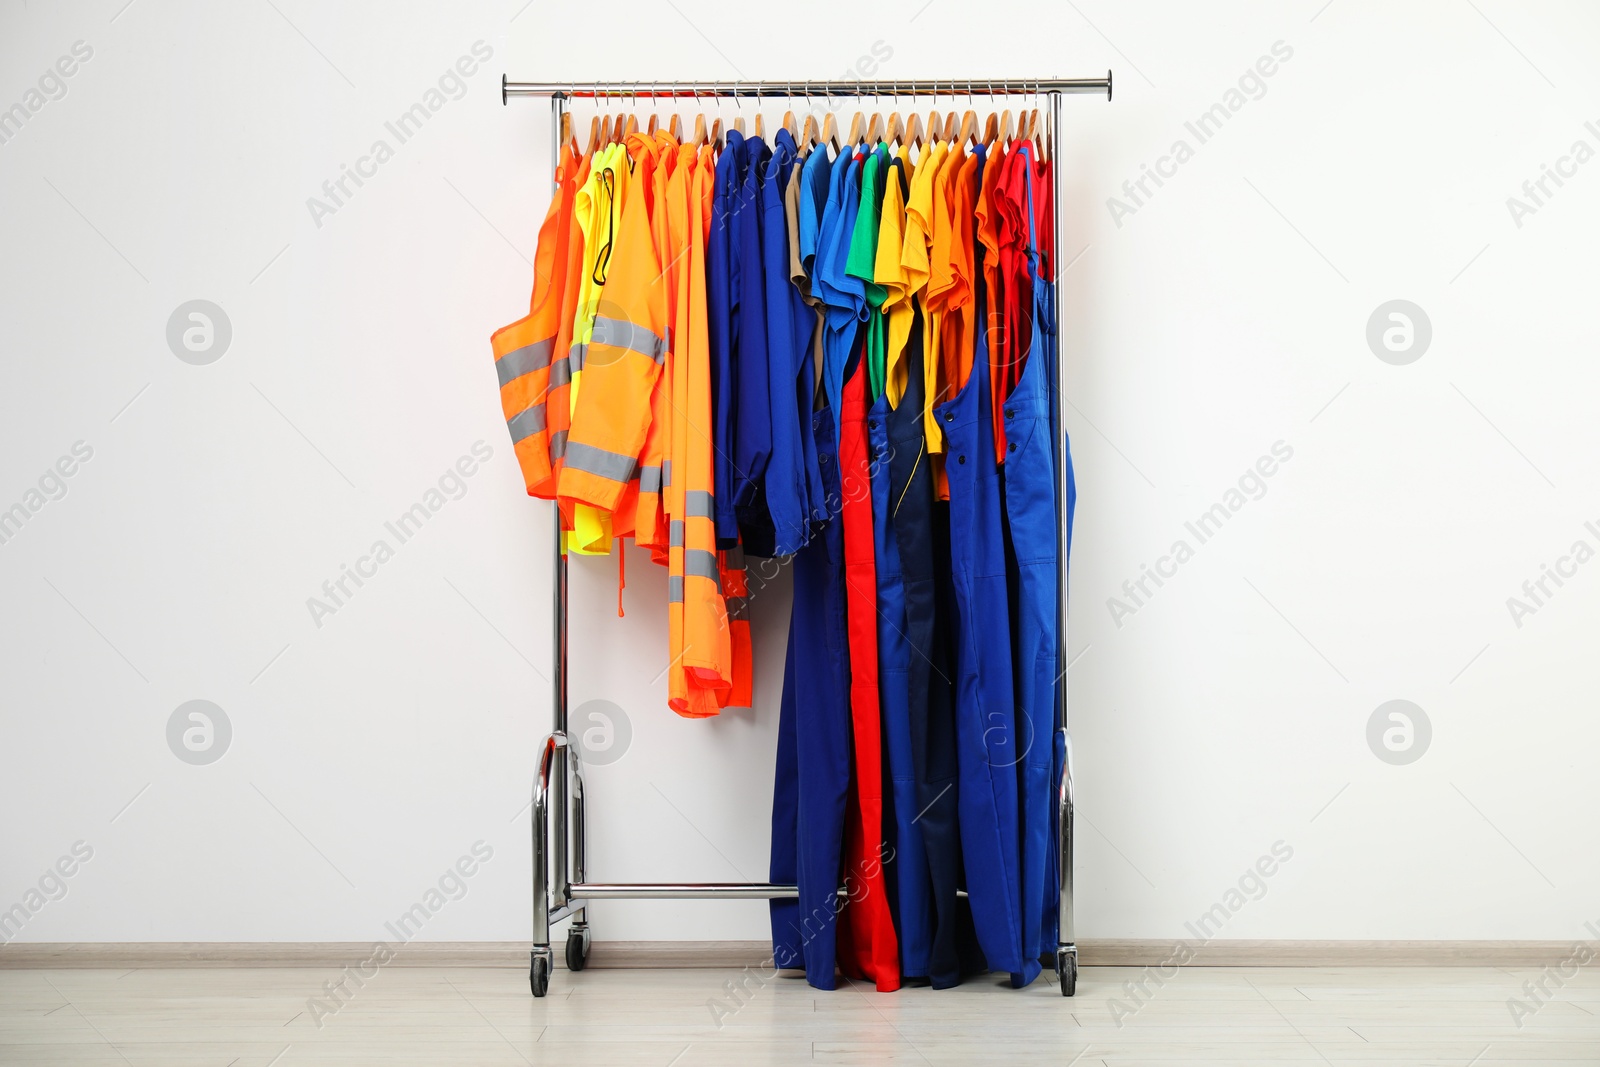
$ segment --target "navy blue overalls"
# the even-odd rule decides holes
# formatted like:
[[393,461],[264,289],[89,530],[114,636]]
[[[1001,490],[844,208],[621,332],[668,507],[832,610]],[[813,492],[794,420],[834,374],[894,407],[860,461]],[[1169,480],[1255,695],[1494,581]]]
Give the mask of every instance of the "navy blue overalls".
[[1033,163],[1029,146],[1024,145],[1028,228],[1027,259],[1034,326],[1023,372],[1003,406],[1006,442],[1002,478],[1010,577],[1011,637],[1016,698],[1016,725],[1020,754],[1018,781],[1021,839],[1021,948],[1025,970],[1013,976],[1013,984],[1024,985],[1037,975],[1040,955],[1055,948],[1058,895],[1052,809],[1056,743],[1056,680],[1058,672],[1056,494],[1050,388],[1054,324],[1050,322],[1046,283],[1041,276],[1033,211]]
[[[977,937],[989,966],[1026,983],[1040,971],[1037,959],[1025,960],[1022,955],[1017,766],[1022,754],[1017,733],[1000,478],[994,455],[987,330],[978,329],[971,374],[956,396],[934,409],[946,436],[945,468],[949,486],[951,565],[956,611],[956,713],[959,779],[959,822],[968,893]],[[986,295],[979,287],[976,322],[987,322]]]
[[891,409],[886,391],[871,405],[867,421],[876,569],[879,684],[885,749],[891,785],[886,796],[886,828],[893,826],[893,858],[887,869],[898,928],[902,975],[927,977],[933,929],[932,891],[918,818],[917,786],[909,703],[909,668],[913,652],[907,629],[906,608],[897,535],[891,513],[894,503],[889,418]]
[[[907,667],[907,704],[915,785],[915,821],[924,849],[932,914],[927,975],[935,989],[953,987],[964,971],[983,969],[974,942],[970,911],[957,892],[964,886],[958,819],[957,747],[952,680],[955,672],[950,630],[953,620],[947,505],[937,500],[924,437],[923,317],[918,309],[904,356],[908,367],[907,384],[899,406],[888,411],[892,513],[904,597],[906,638],[910,651]],[[909,878],[907,863],[899,864],[899,878]]]
[[[804,965],[809,983],[818,988],[835,989],[837,924],[846,798],[850,783],[852,733],[843,533],[838,513],[841,496],[835,430],[831,411],[814,412],[813,427],[823,485],[832,516],[795,555],[793,604],[780,719],[773,816],[772,882],[797,884],[798,901],[771,901],[775,965],[781,968]],[[786,839],[796,842],[792,853],[780,846]]]

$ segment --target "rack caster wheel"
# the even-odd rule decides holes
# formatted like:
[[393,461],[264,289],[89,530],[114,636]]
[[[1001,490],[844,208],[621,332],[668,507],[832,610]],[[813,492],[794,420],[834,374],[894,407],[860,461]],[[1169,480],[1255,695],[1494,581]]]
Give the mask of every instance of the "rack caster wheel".
[[585,969],[589,947],[589,938],[587,930],[571,929],[566,943],[565,956],[568,971],[577,972]]
[[547,993],[550,976],[550,961],[548,957],[535,954],[531,957],[530,970],[530,987],[532,994],[535,998],[543,998]]
[[1066,997],[1074,997],[1076,990],[1076,982],[1078,974],[1077,958],[1075,953],[1060,952],[1057,956],[1056,971],[1062,995]]

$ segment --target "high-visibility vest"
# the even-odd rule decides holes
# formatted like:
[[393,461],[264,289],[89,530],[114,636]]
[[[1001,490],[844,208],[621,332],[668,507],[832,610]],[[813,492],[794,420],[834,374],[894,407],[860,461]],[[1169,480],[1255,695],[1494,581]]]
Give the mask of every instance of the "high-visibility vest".
[[[609,551],[610,532],[603,521],[619,512],[631,526],[632,513],[621,506],[632,485],[650,423],[652,391],[665,361],[667,322],[666,286],[650,228],[648,186],[654,155],[642,138],[634,142],[638,154],[630,159],[619,145],[609,175],[621,204],[607,249],[603,278],[595,294],[580,379],[573,382],[573,416],[558,488],[558,499],[574,506],[574,533],[582,547],[599,547],[596,533],[605,535],[604,550]],[[592,528],[585,527],[585,505],[602,521]]]
[[554,195],[539,233],[529,314],[495,332],[491,338],[503,412],[529,495],[553,496],[550,426],[548,398],[552,354],[556,351],[561,330],[561,312],[572,240],[582,238],[572,227],[572,210],[578,161],[569,145],[563,145],[556,170]]
[[679,182],[680,146],[671,133],[662,127],[653,136],[656,157],[650,185],[651,232],[666,289],[669,321],[665,359],[651,395],[649,424],[637,471],[637,497],[631,524],[637,544],[650,550],[657,563],[667,564],[668,532],[663,493],[665,474],[670,469],[671,407],[671,381],[676,355],[672,325],[683,275],[682,256],[687,220],[687,186]]
[[[620,222],[629,188],[627,157],[624,145],[613,143],[596,154],[587,182],[580,188],[575,199],[574,218],[584,235],[584,258],[566,374],[570,379],[569,406],[572,420],[576,422],[597,319],[610,273],[617,257]],[[573,449],[573,429],[570,425],[556,492],[570,532],[566,544],[571,551],[581,554],[606,555],[612,550],[611,510],[577,498],[566,490],[570,483],[565,471]]]

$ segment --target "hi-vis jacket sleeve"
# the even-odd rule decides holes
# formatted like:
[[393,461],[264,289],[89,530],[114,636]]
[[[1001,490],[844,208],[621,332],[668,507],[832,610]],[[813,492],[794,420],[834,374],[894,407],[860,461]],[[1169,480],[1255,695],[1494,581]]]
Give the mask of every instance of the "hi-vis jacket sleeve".
[[651,420],[651,395],[666,357],[667,288],[652,233],[646,196],[631,194],[625,198],[583,366],[583,385],[576,398],[560,480],[560,498],[609,512],[614,510],[633,476]]
[[556,173],[556,190],[538,236],[534,281],[529,314],[494,333],[491,339],[504,416],[529,495],[548,495],[552,468],[547,401],[552,354],[557,344],[568,252],[573,237],[572,214],[574,160],[569,147],[564,145]]

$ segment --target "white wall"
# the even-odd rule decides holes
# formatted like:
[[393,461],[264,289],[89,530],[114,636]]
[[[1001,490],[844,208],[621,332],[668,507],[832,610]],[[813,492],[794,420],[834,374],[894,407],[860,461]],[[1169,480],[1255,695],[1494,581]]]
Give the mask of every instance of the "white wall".
[[[481,839],[494,854],[422,931],[427,939],[514,939],[528,936],[528,798],[534,744],[548,726],[548,512],[523,496],[497,405],[487,335],[523,308],[548,171],[548,110],[533,100],[500,106],[498,78],[834,78],[883,41],[882,77],[1116,73],[1116,100],[1067,100],[1064,172],[1063,317],[1081,508],[1073,570],[1071,706],[1080,782],[1080,936],[1177,937],[1279,839],[1294,855],[1223,933],[1260,938],[1566,938],[1594,915],[1600,859],[1592,845],[1600,565],[1586,565],[1518,627],[1505,601],[1579,539],[1599,548],[1596,330],[1591,317],[1600,164],[1587,164],[1519,227],[1505,202],[1580,139],[1600,148],[1593,56],[1600,16],[1587,4],[1302,2],[983,4],[981,28],[955,0],[765,6],[611,4],[601,26],[585,4],[323,5],[108,0],[72,8],[8,3],[0,16],[0,107],[9,107],[80,39],[94,53],[0,150],[1,508],[13,504],[80,440],[94,453],[0,550],[2,909],[82,840],[94,853],[19,932],[24,941],[369,939]],[[765,877],[773,731],[788,603],[782,578],[757,599],[759,710],[712,723],[682,723],[664,709],[663,577],[639,555],[629,559],[628,619],[615,619],[612,563],[575,564],[572,702],[614,701],[632,722],[632,748],[592,774],[592,875],[610,880]],[[346,605],[316,626],[305,603],[481,439],[494,454]],[[1170,546],[1279,440],[1294,451],[1253,499],[1119,627],[1107,602]],[[600,938],[764,937],[764,904],[633,904],[594,908]],[[1426,309],[1433,342],[1410,366],[1380,362],[1364,338],[1373,309],[1398,297]],[[164,337],[173,309],[201,297],[226,310],[232,345],[209,366],[180,362]],[[168,717],[193,698],[223,707],[234,732],[221,761],[193,767],[167,747]],[[1409,766],[1380,762],[1365,739],[1374,708],[1399,697],[1426,710],[1432,746]],[[493,54],[408,144],[384,129],[480,40]],[[1281,40],[1293,54],[1206,144],[1185,129]],[[396,151],[336,213],[314,220],[306,201],[382,137]],[[1181,139],[1194,155],[1118,219],[1106,202]]]

